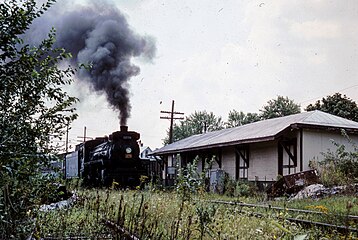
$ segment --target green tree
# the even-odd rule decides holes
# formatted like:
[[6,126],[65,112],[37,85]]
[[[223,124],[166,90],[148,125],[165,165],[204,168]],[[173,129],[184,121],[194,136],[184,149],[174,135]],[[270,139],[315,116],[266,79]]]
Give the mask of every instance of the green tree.
[[[221,117],[216,117],[212,112],[208,113],[205,111],[196,111],[191,114],[178,124],[174,124],[173,129],[173,142],[186,138],[193,135],[222,129],[224,128],[224,124]],[[169,131],[167,131],[167,136],[164,140],[165,145],[169,143]]]
[[281,117],[293,114],[300,113],[300,105],[297,104],[292,100],[287,97],[279,96],[278,95],[277,99],[273,99],[268,101],[266,105],[260,110],[262,119],[269,119],[274,118]]
[[46,39],[41,42],[38,47],[31,47],[23,43],[21,35],[25,33],[34,19],[38,17],[53,4],[55,0],[51,0],[38,7],[35,0],[22,1],[18,0],[2,1],[0,7],[1,14],[0,21],[1,28],[0,39],[0,158],[1,165],[0,178],[0,239],[25,239],[33,229],[33,215],[38,205],[45,202],[50,197],[49,192],[53,187],[51,176],[45,176],[40,172],[43,168],[48,167],[59,149],[54,142],[61,139],[65,132],[66,128],[76,117],[72,104],[77,101],[62,90],[63,86],[71,83],[74,72],[73,68],[60,69],[56,66],[59,62],[71,56],[62,49],[52,49],[55,41],[55,31],[51,31]]
[[356,102],[355,102],[351,99],[345,95],[343,95],[339,93],[336,93],[331,96],[323,97],[322,100],[318,100],[315,104],[309,104],[306,108],[305,110],[308,111],[319,110],[338,116],[351,120],[358,122],[358,108]]
[[226,127],[228,128],[235,127],[258,121],[261,119],[258,113],[249,113],[245,114],[245,113],[241,111],[239,112],[235,110],[231,110],[228,115],[228,120],[226,123]]

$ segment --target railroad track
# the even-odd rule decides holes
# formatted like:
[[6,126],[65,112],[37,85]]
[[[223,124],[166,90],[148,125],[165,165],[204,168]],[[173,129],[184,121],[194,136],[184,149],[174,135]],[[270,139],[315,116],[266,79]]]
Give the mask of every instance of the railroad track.
[[[334,217],[343,217],[332,213],[325,213],[317,211],[308,210],[291,208],[286,208],[273,206],[269,205],[255,204],[236,202],[228,201],[210,200],[206,202],[217,204],[233,205],[236,206],[254,208],[260,208],[268,210],[284,211],[289,212],[302,213],[307,214],[328,215]],[[348,226],[333,224],[322,222],[314,221],[303,219],[288,217],[280,217],[280,219],[283,219],[303,225],[310,226],[315,226],[328,229],[335,229],[339,232],[343,233],[352,232],[358,233],[358,229]],[[351,221],[358,222],[358,216],[354,215],[345,215],[346,221]],[[262,218],[266,217],[266,215],[262,213],[256,212],[247,212],[254,216]]]

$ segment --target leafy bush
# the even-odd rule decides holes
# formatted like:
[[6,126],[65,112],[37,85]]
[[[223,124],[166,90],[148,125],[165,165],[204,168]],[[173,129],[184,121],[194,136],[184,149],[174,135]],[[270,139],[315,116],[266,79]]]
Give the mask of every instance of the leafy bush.
[[225,172],[224,185],[224,194],[231,197],[235,196],[236,181],[232,178],[226,173]]
[[228,176],[230,175],[226,174],[225,179],[225,185],[224,194],[231,197],[247,197],[257,193],[258,192],[258,188],[254,184],[244,180],[238,180],[236,181],[230,177]]
[[72,105],[77,99],[69,96],[63,89],[64,85],[71,83],[74,69],[58,69],[57,64],[72,56],[61,49],[54,49],[53,45],[55,41],[55,30],[51,31],[46,39],[36,47],[27,46],[20,37],[24,34],[34,20],[38,17],[53,4],[55,0],[49,0],[39,7],[35,0],[24,1],[16,0],[9,0],[0,2],[1,17],[0,22],[1,27],[0,40],[0,141],[0,160],[1,164],[0,177],[0,239],[25,239],[34,228],[32,215],[38,204],[49,202],[58,196],[53,195],[56,177],[49,175],[44,175],[41,170],[49,168],[52,162],[58,160],[55,156],[60,148],[53,141],[60,140],[66,131],[66,127],[76,118]]
[[237,197],[241,196],[246,197],[251,196],[257,192],[257,190],[256,186],[252,183],[245,181],[244,181],[240,180],[242,181],[237,181],[235,191],[235,196]]
[[197,215],[199,225],[198,229],[200,233],[200,239],[204,239],[203,238],[206,231],[212,238],[213,234],[211,229],[208,225],[215,221],[214,218],[216,211],[216,207],[214,206],[209,206],[209,207],[201,205],[197,205],[195,209],[196,217]]
[[192,163],[188,163],[186,167],[187,168],[179,168],[178,166],[178,172],[176,182],[176,189],[179,195],[185,200],[189,200],[192,193],[197,193],[203,186],[204,180],[203,180],[201,175],[197,172],[197,167],[199,159],[197,156]]

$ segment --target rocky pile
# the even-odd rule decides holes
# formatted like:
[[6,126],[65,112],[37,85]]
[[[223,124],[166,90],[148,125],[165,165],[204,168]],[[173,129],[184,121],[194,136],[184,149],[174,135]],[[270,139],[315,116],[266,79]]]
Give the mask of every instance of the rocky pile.
[[309,198],[320,198],[326,196],[334,195],[344,193],[353,193],[357,194],[358,192],[358,184],[352,185],[342,186],[326,187],[321,184],[313,184],[304,188],[291,198],[293,200]]

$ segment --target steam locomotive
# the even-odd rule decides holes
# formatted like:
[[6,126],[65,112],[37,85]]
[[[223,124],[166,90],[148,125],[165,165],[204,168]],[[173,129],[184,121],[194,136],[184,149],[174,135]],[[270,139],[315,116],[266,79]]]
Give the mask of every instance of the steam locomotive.
[[139,133],[132,131],[128,131],[128,126],[121,126],[120,131],[113,132],[109,137],[102,137],[87,141],[78,145],[73,153],[67,155],[65,169],[66,178],[79,177],[83,179],[83,184],[87,186],[108,186],[115,182],[120,186],[124,187],[129,186],[137,186],[141,183],[139,179],[141,175],[145,175],[146,171],[139,156],[139,148],[138,141],[140,137]]

